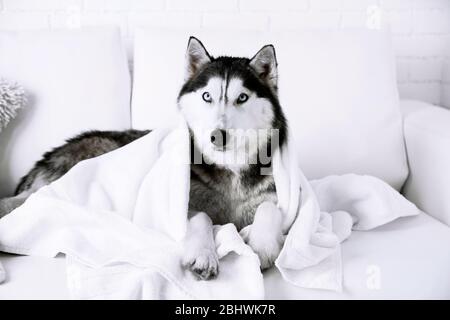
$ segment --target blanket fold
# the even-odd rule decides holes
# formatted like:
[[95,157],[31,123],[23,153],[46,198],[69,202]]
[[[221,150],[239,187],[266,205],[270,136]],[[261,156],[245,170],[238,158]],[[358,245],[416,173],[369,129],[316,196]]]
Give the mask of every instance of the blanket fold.
[[[189,135],[186,123],[182,122],[176,128],[158,129],[122,148],[102,156],[79,163],[62,178],[34,194],[20,207],[0,220],[0,250],[12,253],[53,257],[60,253],[66,254],[68,286],[74,298],[150,299],[264,299],[264,284],[258,258],[242,239],[248,228],[238,232],[233,224],[213,227],[220,263],[220,272],[217,279],[210,281],[197,281],[195,277],[181,267],[182,241],[186,231],[190,172]],[[401,217],[419,214],[419,210],[388,185],[374,177],[353,175],[333,176],[309,182],[298,167],[292,147],[288,145],[274,154],[273,169],[279,205],[283,215],[283,229],[286,234],[286,241],[275,264],[285,280],[297,286],[335,290],[342,290],[342,269],[340,243],[349,237],[352,229],[368,230]]]

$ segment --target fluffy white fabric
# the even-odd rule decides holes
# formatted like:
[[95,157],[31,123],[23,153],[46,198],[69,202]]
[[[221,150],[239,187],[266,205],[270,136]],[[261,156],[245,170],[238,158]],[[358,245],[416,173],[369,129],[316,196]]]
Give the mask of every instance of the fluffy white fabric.
[[6,278],[6,274],[3,266],[1,262],[0,263],[0,283],[4,282],[5,278]]
[[19,109],[23,107],[27,101],[23,87],[16,83],[12,83],[0,78],[0,132],[4,129],[9,122],[16,116]]
[[[157,130],[123,148],[97,158],[82,162],[61,179],[35,193],[24,205],[0,220],[0,249],[7,252],[32,255],[54,256],[61,252],[66,254],[68,285],[74,298],[95,298],[160,299],[193,298],[214,299],[218,298],[255,299],[264,297],[264,286],[258,258],[242,239],[252,226],[242,229],[241,236],[233,225],[215,226],[215,238],[220,259],[220,273],[217,279],[210,281],[197,281],[190,273],[181,267],[182,240],[186,229],[189,188],[189,138],[186,126],[183,121],[177,128]],[[285,230],[287,234],[286,241],[276,264],[285,280],[302,287],[340,290],[342,274],[340,256],[340,242],[349,236],[352,225],[359,229],[370,229],[399,217],[418,214],[418,209],[385,183],[375,178],[355,175],[333,176],[309,183],[298,168],[291,149],[287,147],[274,155],[274,176]]]

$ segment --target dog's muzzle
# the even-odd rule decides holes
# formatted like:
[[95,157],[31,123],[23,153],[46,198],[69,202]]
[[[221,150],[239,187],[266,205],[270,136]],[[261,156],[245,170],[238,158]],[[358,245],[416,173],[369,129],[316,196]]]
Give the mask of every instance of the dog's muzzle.
[[211,143],[217,148],[223,148],[226,146],[230,139],[229,134],[225,131],[227,130],[220,129],[216,129],[212,131],[210,137]]

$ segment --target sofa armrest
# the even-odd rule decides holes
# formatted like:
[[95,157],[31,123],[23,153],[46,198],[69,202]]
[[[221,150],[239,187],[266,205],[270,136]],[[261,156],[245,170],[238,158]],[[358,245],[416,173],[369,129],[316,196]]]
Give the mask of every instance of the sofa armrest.
[[410,172],[409,176],[403,188],[403,194],[425,212],[437,219],[450,226],[450,110],[435,106],[423,102],[407,100],[401,103],[402,112],[404,117],[404,134]]

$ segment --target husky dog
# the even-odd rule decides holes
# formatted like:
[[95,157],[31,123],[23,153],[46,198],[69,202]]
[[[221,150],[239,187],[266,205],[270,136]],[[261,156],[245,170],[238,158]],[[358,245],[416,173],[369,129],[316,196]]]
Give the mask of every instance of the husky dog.
[[[283,237],[281,223],[282,215],[276,205],[277,198],[274,180],[271,174],[271,156],[276,149],[282,147],[287,138],[287,124],[277,96],[277,63],[274,47],[266,44],[252,59],[221,56],[213,58],[198,39],[191,37],[187,47],[185,80],[178,97],[178,106],[188,125],[191,137],[191,170],[188,229],[186,234],[182,264],[198,278],[205,280],[217,277],[219,266],[212,226],[218,224],[233,223],[239,230],[251,224],[251,228],[244,239],[259,257],[262,270],[271,267],[282,247]],[[122,132],[88,132],[69,140],[66,144],[47,153],[19,183],[15,196],[0,201],[0,216],[9,212],[23,203],[31,193],[59,178],[80,161],[101,155],[121,147],[150,132],[129,130]]]

